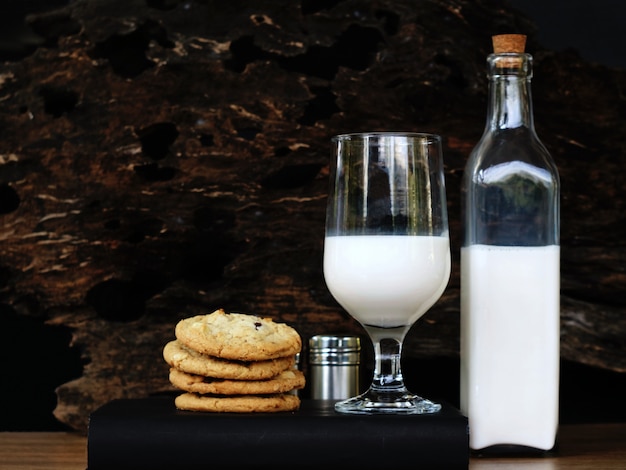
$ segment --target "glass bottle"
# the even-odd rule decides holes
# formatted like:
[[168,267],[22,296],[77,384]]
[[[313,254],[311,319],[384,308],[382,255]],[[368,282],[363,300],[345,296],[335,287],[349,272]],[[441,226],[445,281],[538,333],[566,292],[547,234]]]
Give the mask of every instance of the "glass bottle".
[[[558,171],[549,153],[539,139],[534,128],[531,92],[532,56],[524,52],[525,36],[519,35],[494,36],[494,52],[488,56],[489,100],[486,128],[480,140],[469,156],[462,183],[463,240],[461,250],[461,410],[469,419],[471,449],[499,449],[512,446],[546,451],[554,447],[558,422],[560,322],[560,186]],[[500,45],[511,39],[521,41],[521,46]]]

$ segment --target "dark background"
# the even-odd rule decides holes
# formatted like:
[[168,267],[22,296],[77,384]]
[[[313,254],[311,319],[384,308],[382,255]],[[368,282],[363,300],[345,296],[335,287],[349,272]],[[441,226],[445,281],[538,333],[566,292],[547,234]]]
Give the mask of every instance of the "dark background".
[[[52,411],[55,405],[55,387],[80,375],[83,364],[79,352],[67,347],[71,339],[71,332],[62,328],[43,325],[38,322],[16,318],[14,325],[8,322],[12,340],[0,346],[0,353],[8,365],[1,382],[3,387],[10,387],[14,390],[16,407],[21,409],[20,414],[0,417],[0,430],[59,430],[65,428],[53,418]],[[510,0],[510,4],[534,21],[537,28],[537,39],[547,50],[574,50],[587,61],[614,68],[626,69],[626,32],[623,25],[626,3],[616,0],[598,0],[592,1],[574,0],[562,1]],[[17,60],[29,54],[42,43],[42,39],[32,32],[24,21],[29,13],[56,9],[72,2],[61,0],[11,0],[3,2],[0,12],[0,61]],[[615,402],[626,390],[623,377],[618,374],[566,362],[563,366],[562,390],[572,387],[574,377],[585,376],[596,392],[614,398],[608,402]],[[593,407],[585,405],[587,390],[570,391],[560,405],[566,412],[561,414],[571,421],[607,421],[624,419],[624,411],[607,409],[600,403]],[[430,385],[423,383],[415,385],[426,394],[432,396],[444,395],[459,387],[456,383],[434,382]],[[453,360],[433,361],[423,377],[436,377],[440,368],[457,367]],[[4,311],[0,309],[0,315],[10,317],[12,312]],[[60,363],[67,365],[62,370],[54,365]],[[19,361],[7,360],[7,357],[19,357]],[[442,397],[454,402],[453,395]],[[16,345],[29,345],[17,349]]]
[[588,61],[616,68],[626,68],[626,31],[624,27],[624,14],[626,10],[626,2],[618,0],[509,0],[509,3],[534,21],[537,27],[537,40],[548,49],[556,51],[562,51],[566,49],[572,49],[578,52],[580,56]]
[[[537,39],[545,48],[556,51],[572,49],[578,52],[584,59],[611,67],[626,68],[626,30],[624,26],[624,15],[626,11],[626,3],[621,0],[508,0],[510,4],[532,20],[537,26]],[[0,57],[19,55],[37,45],[40,40],[24,23],[25,16],[30,13],[55,9],[70,4],[72,0],[5,0],[2,4],[0,16]]]

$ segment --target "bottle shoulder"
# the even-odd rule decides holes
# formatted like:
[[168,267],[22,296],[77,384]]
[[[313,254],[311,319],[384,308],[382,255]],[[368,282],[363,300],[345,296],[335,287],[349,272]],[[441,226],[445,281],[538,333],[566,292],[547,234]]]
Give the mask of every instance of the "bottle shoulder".
[[470,154],[466,166],[466,172],[475,172],[508,162],[519,162],[537,168],[543,169],[558,176],[557,169],[551,154],[533,130],[528,128],[515,128],[517,129],[486,130],[481,138]]

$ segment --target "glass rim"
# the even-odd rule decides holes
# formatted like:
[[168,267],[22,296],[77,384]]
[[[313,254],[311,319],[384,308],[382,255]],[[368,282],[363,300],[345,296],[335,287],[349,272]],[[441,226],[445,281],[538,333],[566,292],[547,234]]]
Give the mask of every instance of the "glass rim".
[[431,143],[441,143],[442,139],[441,135],[433,133],[425,132],[401,131],[373,131],[369,132],[358,132],[344,133],[332,136],[331,141],[333,142],[348,141],[364,141],[372,137],[396,137],[413,138]]

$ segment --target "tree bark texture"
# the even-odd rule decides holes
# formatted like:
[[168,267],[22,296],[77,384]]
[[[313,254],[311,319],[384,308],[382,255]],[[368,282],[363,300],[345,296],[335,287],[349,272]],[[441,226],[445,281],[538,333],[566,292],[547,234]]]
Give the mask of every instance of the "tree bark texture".
[[529,36],[527,50],[535,56],[533,91],[536,129],[558,164],[562,182],[562,356],[569,360],[626,374],[625,251],[626,72],[584,62],[576,53],[547,51],[534,41],[532,24],[502,1],[424,0],[275,1],[78,0],[65,7],[28,17],[29,24],[40,40],[27,55],[0,64],[0,241],[0,301],[13,313],[70,328],[85,364],[82,376],[58,387],[55,417],[77,430],[85,430],[90,411],[116,397],[139,397],[171,390],[161,352],[179,319],[219,308],[268,316],[295,326],[305,341],[313,334],[335,332],[363,334],[363,329],[338,306],[325,287],[321,266],[331,135],[368,130],[407,130],[433,132],[443,135],[453,260],[453,273],[443,298],[410,330],[404,352],[407,357],[459,356],[459,315],[460,181],[467,156],[482,134],[486,112],[486,55],[491,52],[491,34],[522,31]]

